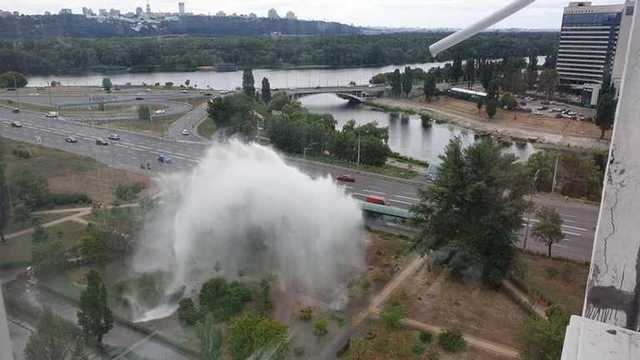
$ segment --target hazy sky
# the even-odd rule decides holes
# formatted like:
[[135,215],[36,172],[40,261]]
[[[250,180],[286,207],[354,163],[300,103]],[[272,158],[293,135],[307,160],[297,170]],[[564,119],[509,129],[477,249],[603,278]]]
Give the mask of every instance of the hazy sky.
[[[264,17],[270,8],[275,8],[282,17],[288,10],[294,11],[299,18],[325,20],[365,26],[412,27],[461,27],[485,15],[496,7],[507,3],[512,0],[184,0],[188,12],[213,14],[221,10],[227,13],[247,14],[252,12]],[[96,12],[98,8],[116,8],[125,12],[134,11],[136,6],[144,7],[147,0],[22,0],[18,2],[11,2],[12,9],[4,4],[0,5],[3,10],[17,10],[23,13],[42,13],[47,10],[55,13],[61,8],[70,8],[78,14],[83,6],[92,7]],[[497,27],[548,28],[560,28],[562,9],[570,0],[539,0],[517,15],[500,23]],[[153,11],[177,11],[178,0],[149,0]],[[594,0],[594,4],[613,4],[625,2],[624,0]]]

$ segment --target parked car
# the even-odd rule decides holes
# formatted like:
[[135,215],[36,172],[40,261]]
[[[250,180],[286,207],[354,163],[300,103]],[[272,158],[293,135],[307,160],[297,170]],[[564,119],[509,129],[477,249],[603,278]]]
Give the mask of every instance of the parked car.
[[11,124],[12,127],[18,128],[22,128],[23,126],[23,124],[21,122],[17,121],[13,121]]
[[108,139],[116,141],[119,141],[121,139],[119,135],[114,133],[108,136]]
[[353,183],[355,182],[355,178],[353,176],[349,175],[341,175],[337,177],[336,176],[336,180],[342,182],[346,182]]
[[78,142],[77,138],[76,138],[72,136],[69,136],[65,138],[65,142],[70,143],[76,143]]
[[49,111],[45,116],[49,118],[57,118],[58,116],[58,112],[54,111]]
[[172,159],[166,155],[164,154],[160,154],[158,158],[158,160],[160,163],[164,163],[168,164],[172,163]]
[[20,109],[18,108],[13,108],[12,111],[12,113],[19,113],[20,111]]
[[183,129],[181,133],[184,136],[189,136],[190,134],[190,133],[187,129]]
[[157,115],[165,114],[166,112],[166,110],[164,109],[157,109],[159,110],[155,110],[154,113]]
[[369,197],[368,195],[365,201],[368,203],[370,203],[380,205],[387,205],[385,198],[381,197],[382,196],[370,195]]
[[109,142],[102,138],[98,138],[97,140],[96,138],[96,145],[106,146],[109,145]]

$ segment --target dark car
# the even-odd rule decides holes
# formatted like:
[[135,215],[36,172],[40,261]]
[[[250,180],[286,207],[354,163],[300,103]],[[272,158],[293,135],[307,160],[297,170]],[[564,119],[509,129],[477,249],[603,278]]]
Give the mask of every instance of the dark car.
[[69,136],[65,138],[65,142],[70,143],[76,143],[78,142],[77,138],[76,138],[72,136]]
[[134,99],[139,100],[144,100],[144,98],[140,96],[138,96]]
[[12,113],[19,113],[20,111],[21,110],[17,108],[13,108],[12,111]]
[[172,163],[172,159],[166,155],[164,154],[160,154],[158,158],[158,161],[161,163],[169,164]]
[[336,178],[337,181],[344,182],[354,183],[355,182],[355,178],[353,176],[349,175],[341,175]]
[[23,126],[23,124],[17,121],[15,121],[11,123],[11,126],[17,128],[22,128]]
[[96,145],[102,145],[104,146],[109,145],[109,142],[104,139],[100,138],[99,138],[97,139],[96,140]]

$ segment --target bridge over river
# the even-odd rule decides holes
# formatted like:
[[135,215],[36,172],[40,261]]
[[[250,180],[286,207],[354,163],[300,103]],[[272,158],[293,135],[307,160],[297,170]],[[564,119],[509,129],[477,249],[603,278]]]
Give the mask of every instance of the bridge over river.
[[378,96],[384,93],[385,89],[385,85],[371,85],[367,86],[345,86],[323,87],[297,88],[284,89],[285,93],[290,97],[295,99],[300,97],[318,94],[334,94],[343,99],[347,100],[351,103],[361,103],[365,101],[367,97],[374,96]]

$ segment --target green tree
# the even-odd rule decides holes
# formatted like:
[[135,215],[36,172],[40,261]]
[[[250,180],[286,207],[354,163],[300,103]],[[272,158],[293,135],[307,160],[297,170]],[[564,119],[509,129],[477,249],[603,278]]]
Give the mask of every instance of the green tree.
[[407,98],[410,94],[413,86],[413,77],[411,68],[407,66],[404,71],[402,75],[402,90]]
[[428,74],[424,81],[423,92],[424,92],[425,100],[429,102],[431,102],[432,98],[436,95],[437,88],[436,87],[436,81],[434,75],[430,74]]
[[522,360],[547,360],[560,359],[561,357],[566,329],[569,323],[569,316],[563,309],[556,305],[552,305],[546,312],[547,318],[531,317],[525,321],[520,335],[519,340],[522,349],[520,355]]
[[391,92],[393,96],[400,96],[402,93],[402,76],[399,69],[397,69],[392,73],[391,78]]
[[26,77],[22,74],[18,72],[13,71],[10,71],[0,74],[0,88],[20,88],[24,87],[28,84]]
[[138,107],[138,119],[140,120],[147,121],[151,121],[151,110],[149,106],[145,105],[142,105]]
[[10,202],[8,186],[6,177],[5,172],[5,164],[1,160],[0,156],[0,243],[6,243],[5,234],[5,230],[10,218],[11,212],[11,206]]
[[287,326],[275,321],[251,312],[247,312],[231,320],[229,326],[229,334],[226,342],[230,352],[235,360],[243,360],[251,357],[257,359],[267,358],[272,359],[284,359],[288,348],[288,333]]
[[526,76],[527,82],[527,86],[529,90],[534,90],[538,79],[538,57],[535,55],[530,55],[528,59],[527,69]]
[[328,327],[329,323],[327,319],[323,317],[318,317],[315,321],[314,319],[313,326],[314,330],[313,331],[316,336],[320,337],[325,336],[328,332]]
[[272,98],[269,80],[265,77],[262,81],[262,85],[261,96],[262,100],[265,104],[269,104],[270,103]]
[[516,100],[511,94],[512,93],[505,93],[500,100],[500,106],[509,110],[513,110],[517,109],[518,105],[517,101]]
[[195,325],[200,317],[200,314],[197,309],[192,299],[188,297],[187,298],[181,299],[178,304],[179,305],[177,313],[180,320],[186,324],[191,326]]
[[493,64],[485,60],[482,60],[479,65],[479,75],[480,81],[485,91],[488,91],[490,84],[494,77]]
[[251,69],[245,69],[243,72],[242,88],[245,94],[250,97],[254,97],[255,95],[255,86],[254,77]]
[[599,92],[595,122],[601,131],[601,139],[603,139],[606,131],[610,130],[613,126],[615,118],[617,106],[617,91],[614,84],[611,81],[610,75],[604,78],[601,88]]
[[538,85],[538,89],[542,91],[546,96],[547,100],[551,100],[554,95],[559,82],[559,76],[558,72],[554,69],[544,69],[540,75]]
[[401,322],[406,316],[406,311],[404,307],[400,304],[393,304],[391,303],[386,305],[380,314],[380,318],[385,327],[390,330],[394,330],[399,328]]
[[108,257],[108,252],[109,250],[107,246],[108,233],[100,229],[95,224],[89,224],[87,227],[88,236],[84,237],[80,242],[80,253],[83,257],[85,259],[93,263],[100,265],[106,264]]
[[39,316],[35,331],[31,334],[25,347],[24,353],[27,360],[83,360],[87,359],[81,339],[73,333],[72,328],[64,322],[64,320],[52,313],[51,309],[45,308],[43,312]]
[[189,87],[191,82],[190,79],[186,79],[184,83],[186,87]]
[[466,61],[464,71],[464,78],[467,83],[468,88],[471,89],[476,79],[476,63],[475,59],[471,58]]
[[36,240],[36,236],[35,232],[32,236],[32,266],[37,276],[43,276],[52,275],[58,273],[64,268],[65,262],[65,251],[64,244],[62,239],[55,239],[40,241]]
[[464,75],[464,71],[462,62],[462,58],[458,56],[454,59],[451,71],[451,78],[455,84],[456,83],[457,83],[462,76]]
[[100,276],[96,271],[91,270],[86,277],[87,281],[87,285],[86,289],[82,291],[80,298],[80,309],[77,314],[79,327],[80,325],[86,338],[95,340],[99,346],[101,346],[103,336],[109,332],[113,326],[113,316],[107,302],[108,297],[107,293],[107,289]]
[[107,92],[110,92],[112,88],[112,82],[110,78],[106,77],[105,76],[102,80],[102,85],[103,89]]
[[48,194],[48,187],[46,179],[35,174],[30,169],[22,169],[15,174],[13,178],[11,190],[15,200],[21,201],[22,202],[31,209],[41,205],[44,201]]
[[199,296],[199,301],[202,312],[209,312],[214,316],[217,321],[224,321],[241,312],[248,301],[252,300],[251,291],[245,286],[235,281],[229,283],[225,280],[221,278],[215,278],[206,282],[202,287]]
[[484,105],[484,100],[482,98],[478,98],[476,102],[476,106],[478,110],[479,114],[480,114],[482,109]]
[[487,90],[487,95],[485,105],[486,112],[490,119],[491,119],[495,116],[497,112],[499,92],[499,86],[496,80],[492,80],[489,84]]
[[564,237],[562,230],[563,221],[559,213],[555,209],[547,207],[542,207],[536,211],[536,216],[539,221],[535,224],[532,230],[532,236],[537,240],[545,244],[548,249],[548,257],[551,257],[551,252],[553,244],[560,242]]
[[523,197],[527,190],[526,168],[517,162],[513,155],[503,154],[499,146],[490,139],[484,139],[464,149],[459,138],[451,140],[440,157],[442,162],[432,187],[420,190],[420,202],[412,209],[417,223],[422,229],[416,245],[422,252],[445,247],[457,249],[467,260],[464,265],[478,269],[481,273],[483,282],[491,286],[499,286],[512,262],[516,234],[522,224],[522,216],[526,207],[526,202]]
[[221,359],[222,355],[221,353],[222,343],[222,334],[216,323],[215,317],[211,314],[207,314],[202,321],[197,324],[195,328],[197,337],[200,341],[200,351],[202,360],[216,360]]

